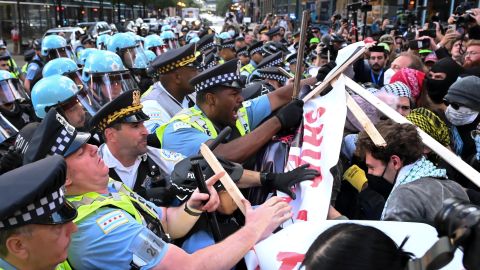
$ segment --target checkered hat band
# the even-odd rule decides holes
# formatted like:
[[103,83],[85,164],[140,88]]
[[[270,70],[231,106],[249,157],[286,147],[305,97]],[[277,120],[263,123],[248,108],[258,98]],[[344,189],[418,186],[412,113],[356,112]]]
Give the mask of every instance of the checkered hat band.
[[57,190],[35,202],[30,204],[23,208],[18,210],[10,217],[3,219],[0,223],[0,229],[30,223],[30,221],[34,220],[40,217],[44,217],[49,215],[54,212],[64,203],[64,187],[62,186]]
[[250,53],[252,55],[260,51],[262,51],[262,47],[257,47],[259,48],[252,49]]
[[289,64],[293,64],[297,63],[297,58],[295,57],[292,58],[287,60],[287,61]]
[[223,48],[233,48],[233,49],[235,48],[235,44],[233,43],[228,43],[226,44],[221,44],[220,47]]
[[196,48],[200,51],[202,51],[202,52],[215,46],[215,43],[213,42],[209,43],[208,43],[198,48]]
[[197,83],[194,87],[194,88],[196,92],[205,90],[213,87],[219,85],[239,80],[239,76],[235,73],[226,73],[228,74],[223,74],[213,77],[201,82]]
[[259,76],[264,79],[269,79],[278,81],[282,83],[283,83],[288,80],[288,78],[284,76],[276,74],[266,73],[259,73]]
[[246,51],[239,51],[238,53],[237,51],[237,56],[244,55],[244,56],[248,56],[248,52]]
[[266,64],[263,68],[274,67],[277,65],[278,65],[282,63],[282,59],[280,58],[275,60],[274,60]]
[[68,147],[71,143],[75,137],[76,133],[76,131],[67,131],[64,127],[56,139],[53,145],[50,150],[50,154],[53,155],[63,155]]

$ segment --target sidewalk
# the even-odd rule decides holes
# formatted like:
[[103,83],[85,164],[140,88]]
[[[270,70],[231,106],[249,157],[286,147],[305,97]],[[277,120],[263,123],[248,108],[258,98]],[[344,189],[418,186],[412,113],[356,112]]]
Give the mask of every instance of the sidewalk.
[[7,44],[7,49],[12,56],[16,63],[20,68],[25,64],[24,57],[23,55],[13,55],[13,49],[14,45],[12,41],[9,39],[6,40]]

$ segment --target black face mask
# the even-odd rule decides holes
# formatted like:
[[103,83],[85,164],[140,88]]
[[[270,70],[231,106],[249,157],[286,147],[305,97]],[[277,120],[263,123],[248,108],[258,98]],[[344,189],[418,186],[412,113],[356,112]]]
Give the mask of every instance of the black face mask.
[[393,188],[393,184],[392,184],[383,178],[383,176],[376,176],[371,174],[367,174],[368,183],[368,187],[375,191],[384,197],[385,201],[388,198]]
[[444,80],[438,80],[427,77],[425,78],[426,82],[425,81],[426,86],[428,95],[433,102],[438,103],[442,103],[444,98],[448,91],[450,85]]

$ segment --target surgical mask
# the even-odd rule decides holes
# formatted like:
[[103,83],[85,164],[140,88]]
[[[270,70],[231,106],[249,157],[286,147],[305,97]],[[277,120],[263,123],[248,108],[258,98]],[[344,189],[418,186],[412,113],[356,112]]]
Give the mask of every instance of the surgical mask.
[[449,122],[456,126],[463,126],[469,124],[471,124],[477,117],[479,113],[478,111],[471,110],[471,109],[464,106],[460,106],[456,111],[450,104],[445,111],[445,115]]
[[395,73],[396,72],[392,69],[391,68],[387,69],[384,73],[384,84],[389,84],[392,77]]
[[229,33],[231,37],[234,37],[235,35],[235,31],[233,30],[228,30],[227,32]]

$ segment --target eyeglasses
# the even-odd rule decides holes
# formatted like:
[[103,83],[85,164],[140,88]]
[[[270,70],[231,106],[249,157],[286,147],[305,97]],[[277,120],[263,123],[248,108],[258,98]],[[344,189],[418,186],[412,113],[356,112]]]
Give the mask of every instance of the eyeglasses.
[[410,106],[402,105],[397,105],[397,110],[401,110],[400,109],[404,111],[410,110],[411,108]]
[[472,51],[468,51],[463,55],[467,56],[472,55],[473,56],[479,54],[480,54],[480,52]]
[[474,130],[473,130],[470,132],[471,138],[475,140],[475,137],[479,135],[480,135],[480,130],[476,129]]

